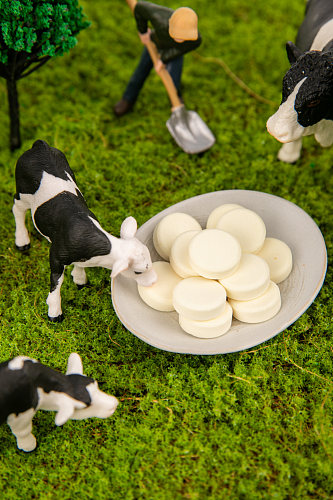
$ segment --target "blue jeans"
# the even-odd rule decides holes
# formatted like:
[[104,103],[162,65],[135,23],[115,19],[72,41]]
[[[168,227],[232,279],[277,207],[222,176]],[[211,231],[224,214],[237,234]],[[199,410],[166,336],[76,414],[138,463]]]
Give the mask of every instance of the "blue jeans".
[[[122,97],[133,104],[135,102],[144,83],[150,72],[153,67],[153,64],[148,51],[146,47],[144,47],[139,63],[132,76],[130,79],[125,91]],[[165,65],[172,78],[180,97],[180,92],[181,78],[183,63],[183,56],[179,56]]]

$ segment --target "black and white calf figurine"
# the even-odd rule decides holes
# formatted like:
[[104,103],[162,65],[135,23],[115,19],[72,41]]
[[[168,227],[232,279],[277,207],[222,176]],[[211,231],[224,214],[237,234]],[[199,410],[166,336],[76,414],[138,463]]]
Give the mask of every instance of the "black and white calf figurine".
[[72,353],[68,359],[66,375],[52,369],[29,357],[19,356],[0,364],[0,424],[7,422],[17,440],[17,447],[27,452],[33,451],[36,447],[36,440],[32,432],[32,420],[38,409],[56,411],[55,424],[61,426],[68,420],[79,420],[92,417],[107,418],[113,414],[118,405],[118,400],[113,396],[108,395],[100,390],[96,381],[92,378],[83,375],[82,361],[78,354]]
[[287,43],[287,53],[291,66],[283,79],[282,102],[277,112],[267,120],[267,130],[271,135],[284,144],[278,154],[278,158],[282,161],[293,163],[300,157],[302,145],[302,137],[314,134],[315,138],[323,148],[333,145],[333,0],[309,0],[307,3],[305,17],[298,33],[295,46],[291,41]]
[[150,254],[146,246],[135,237],[137,226],[136,220],[132,217],[126,218],[121,225],[120,238],[114,237],[103,229],[94,215],[89,209],[76,183],[75,177],[63,153],[57,149],[49,146],[46,142],[39,140],[18,159],[16,167],[16,193],[14,199],[13,212],[16,224],[15,241],[18,250],[27,250],[30,245],[30,239],[25,224],[25,214],[30,208],[33,222],[36,228],[51,244],[49,256],[51,275],[51,288],[47,299],[49,320],[59,322],[63,320],[60,291],[64,276],[64,267],[74,263],[72,273],[73,281],[80,287],[88,283],[84,267],[100,266],[112,270],[111,278],[115,278],[120,273],[133,278],[141,285],[150,286],[156,281],[157,277],[152,265]]

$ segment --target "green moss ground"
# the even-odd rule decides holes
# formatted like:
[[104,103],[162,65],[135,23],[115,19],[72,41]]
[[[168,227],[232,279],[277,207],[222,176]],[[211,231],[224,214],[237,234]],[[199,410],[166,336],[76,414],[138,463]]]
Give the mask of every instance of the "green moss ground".
[[[30,355],[63,372],[70,351],[80,352],[87,374],[99,380],[102,389],[117,396],[122,402],[110,420],[70,421],[61,428],[54,426],[54,413],[39,412],[33,421],[39,449],[30,454],[17,451],[14,438],[5,424],[0,429],[0,498],[119,499],[310,499],[333,498],[333,410],[332,271],[329,266],[324,286],[313,304],[294,325],[264,344],[240,353],[205,357],[167,353],[145,344],[122,327],[111,306],[109,271],[102,269],[89,269],[90,287],[77,292],[67,269],[62,296],[66,320],[57,326],[46,322],[46,298],[49,284],[48,243],[32,229],[32,246],[29,255],[19,255],[14,249],[14,221],[11,213],[15,160],[39,137],[65,152],[89,205],[105,228],[117,236],[123,218],[133,214],[141,224],[167,206],[197,194],[223,189],[255,189],[281,196],[299,205],[313,217],[324,234],[330,260],[332,256],[332,149],[321,149],[312,138],[305,138],[302,158],[293,166],[276,161],[279,144],[266,133],[265,122],[276,108],[247,95],[217,64],[201,58],[219,57],[258,95],[279,104],[282,76],[288,66],[284,48],[285,41],[294,40],[306,3],[302,0],[257,0],[191,1],[191,5],[198,13],[204,42],[197,53],[186,56],[183,79],[186,107],[197,110],[216,135],[217,144],[201,157],[186,155],[175,145],[164,124],[170,114],[166,94],[156,75],[150,77],[133,113],[117,121],[111,109],[120,96],[141,51],[131,14],[124,0],[82,2],[92,27],[79,35],[78,47],[19,82],[23,144],[21,151],[8,152],[8,123],[5,81],[0,80],[0,254],[1,258],[0,307],[0,360],[20,354]],[[180,5],[168,0],[165,4],[174,8]]]

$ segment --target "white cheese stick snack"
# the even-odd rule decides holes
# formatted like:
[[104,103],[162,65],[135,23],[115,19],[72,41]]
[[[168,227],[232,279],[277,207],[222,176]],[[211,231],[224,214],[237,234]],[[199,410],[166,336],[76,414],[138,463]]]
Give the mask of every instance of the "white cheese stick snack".
[[189,255],[190,265],[202,276],[209,279],[221,279],[233,273],[237,268],[240,262],[241,256],[241,246],[235,237],[228,233],[217,229],[206,229],[194,236],[189,245]]
[[194,270],[190,264],[188,250],[190,242],[195,235],[200,232],[197,230],[190,230],[192,231],[187,231],[179,235],[175,240],[171,248],[170,257],[170,263],[175,272],[180,276],[184,278],[194,276],[198,276],[198,273]]
[[153,242],[156,250],[163,259],[169,260],[172,245],[178,235],[189,230],[200,230],[202,229],[198,221],[188,214],[175,212],[166,216],[158,223],[153,232]]
[[239,242],[244,253],[256,253],[262,248],[266,235],[266,228],[264,222],[260,216],[253,211],[245,208],[238,208],[230,211],[224,214],[219,220],[216,225],[216,228],[227,232],[233,235]]
[[175,287],[173,291],[173,304],[176,311],[187,318],[202,321],[212,319],[220,315],[223,311],[226,301],[226,292],[222,285],[216,281],[206,279],[202,277],[191,277],[180,281]]
[[188,333],[194,336],[202,338],[213,338],[218,337],[228,332],[231,326],[232,322],[232,308],[227,302],[221,314],[217,317],[210,320],[202,321],[192,320],[183,316],[184,315],[179,315],[179,323],[182,329]]
[[256,323],[263,322],[270,319],[276,315],[280,309],[281,305],[281,299],[279,287],[275,283],[271,281],[267,290],[263,294],[256,298],[248,301],[237,301],[229,298],[229,303],[233,310],[234,317],[240,321],[250,323]]
[[172,296],[174,288],[181,280],[181,279],[173,270],[169,263],[162,261],[153,262],[153,268],[157,275],[157,280],[151,287],[142,286],[138,285],[138,292],[143,301],[148,305],[154,309],[165,312],[174,310]]
[[214,209],[210,214],[207,220],[206,227],[208,229],[212,229],[216,228],[216,225],[221,217],[228,212],[230,212],[230,210],[234,210],[236,208],[243,208],[242,205],[238,205],[235,203],[225,203],[225,204],[215,208]]
[[212,211],[209,216],[206,224],[206,228],[209,229],[216,228],[217,223],[221,216],[230,211],[236,208],[244,208],[240,205],[236,204],[224,204],[219,206]]
[[255,298],[265,292],[270,282],[270,273],[268,264],[265,260],[253,254],[247,254],[243,253],[238,269],[231,275],[223,279],[219,280],[226,290],[228,298],[239,300],[250,300]]
[[288,277],[292,269],[292,253],[290,249],[287,244],[280,240],[275,238],[266,238],[262,249],[256,254],[263,258],[267,263],[269,267],[270,271],[270,279],[278,284],[284,280]]

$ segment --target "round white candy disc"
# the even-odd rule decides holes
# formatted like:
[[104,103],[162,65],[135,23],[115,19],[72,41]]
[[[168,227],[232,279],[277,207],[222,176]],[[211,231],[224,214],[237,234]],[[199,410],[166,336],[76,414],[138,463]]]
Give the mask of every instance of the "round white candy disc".
[[153,234],[153,242],[156,250],[160,256],[167,260],[169,260],[170,253],[172,245],[178,235],[189,230],[200,230],[202,229],[198,221],[188,214],[175,212],[166,216],[156,225]]
[[292,253],[290,249],[287,244],[282,241],[275,238],[266,238],[262,249],[256,254],[263,258],[267,263],[269,267],[270,271],[270,279],[276,283],[280,283],[288,277],[292,269]]
[[202,338],[212,338],[220,336],[226,333],[230,329],[232,322],[232,309],[230,305],[226,303],[222,313],[215,318],[206,321],[202,321],[192,320],[183,316],[184,315],[179,315],[179,323],[182,329],[188,333],[194,336]]
[[251,210],[244,208],[238,208],[230,211],[224,214],[218,221],[216,225],[216,228],[227,232],[233,235],[239,242],[243,252],[250,253],[258,252],[263,246],[266,235],[266,227],[261,217]]
[[237,300],[250,300],[255,298],[264,293],[268,286],[270,281],[270,277],[269,266],[265,260],[253,254],[243,254],[238,268],[233,274],[223,279],[219,280],[226,290],[228,298],[231,298]]
[[174,307],[178,313],[190,319],[202,321],[212,319],[216,317],[222,313],[226,302],[226,292],[222,285],[216,281],[210,280],[200,277],[191,277],[181,281],[174,287],[173,294],[173,303]]
[[157,280],[151,287],[142,286],[138,285],[138,292],[143,301],[152,308],[161,311],[173,311],[174,309],[172,298],[174,288],[182,279],[174,272],[169,263],[161,261],[157,261],[152,265],[157,275]]
[[221,279],[229,275],[235,271],[240,263],[241,255],[241,248],[239,242],[229,233],[216,229],[206,229],[194,236],[189,245],[189,259],[191,265],[201,276],[212,279]]
[[263,294],[256,298],[248,301],[237,301],[229,298],[229,303],[233,310],[233,314],[235,318],[243,322],[252,323],[256,323],[263,322],[270,319],[276,315],[280,309],[281,305],[281,299],[279,287],[275,283],[271,281],[267,289]]
[[240,205],[236,204],[224,204],[219,206],[212,211],[209,216],[206,224],[206,228],[209,229],[216,228],[216,225],[221,216],[233,209],[238,208],[244,208]]
[[181,234],[176,238],[171,248],[170,257],[170,263],[175,272],[180,276],[184,278],[194,276],[198,276],[198,273],[194,270],[190,264],[188,250],[189,244],[192,239],[199,231],[195,230],[191,230]]

